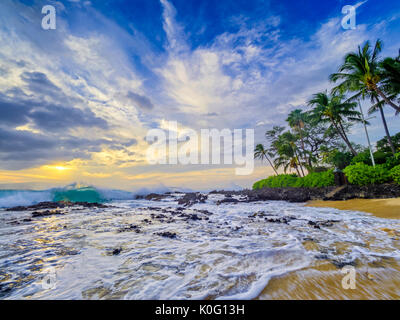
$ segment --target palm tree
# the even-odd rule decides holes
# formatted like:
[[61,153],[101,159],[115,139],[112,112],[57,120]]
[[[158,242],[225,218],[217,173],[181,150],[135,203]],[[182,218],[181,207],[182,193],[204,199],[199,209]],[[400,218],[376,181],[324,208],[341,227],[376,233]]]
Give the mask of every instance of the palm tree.
[[400,94],[400,55],[395,59],[391,58],[387,58],[382,61],[380,65],[382,70],[382,76],[385,90],[391,94],[397,95]]
[[269,156],[271,156],[271,152],[269,152],[267,148],[266,150],[262,144],[257,144],[254,151],[254,158],[256,159],[260,159],[262,162],[265,158],[269,163],[270,165],[273,169],[276,175],[278,175],[278,173],[274,165],[271,161]]
[[330,80],[336,83],[339,79],[344,81],[333,90],[334,94],[339,91],[343,93],[347,91],[356,92],[356,95],[352,98],[356,98],[366,94],[366,92],[374,91],[378,95],[389,105],[398,112],[400,112],[400,107],[397,105],[383,92],[385,83],[383,82],[384,77],[380,68],[380,63],[378,59],[378,56],[382,48],[382,42],[377,40],[372,51],[369,41],[364,44],[363,49],[359,46],[357,52],[348,53],[345,57],[344,63],[340,67],[337,73],[330,75]]
[[[298,155],[298,150],[295,141],[298,139],[292,133],[287,131],[279,135],[276,140],[273,141],[272,146],[276,150],[278,157],[274,162],[278,168],[279,167],[284,166],[285,172],[289,165],[291,168],[295,168],[299,176],[305,176],[303,168]],[[303,174],[301,175],[299,171],[299,167]]]
[[301,177],[298,167],[298,163],[296,158],[292,156],[292,157],[284,154],[282,155],[281,155],[274,160],[274,163],[277,168],[283,167],[284,171],[285,175],[286,174],[288,169],[290,168],[294,168],[296,171],[298,176]]
[[307,153],[305,149],[303,130],[305,126],[305,122],[307,121],[307,113],[304,112],[300,109],[296,109],[289,113],[287,120],[286,118],[286,120],[291,128],[297,133],[299,134],[301,145],[302,150],[302,154],[304,158],[305,163],[309,163],[310,166],[312,164],[308,161],[307,157]]
[[359,112],[355,111],[356,103],[352,102],[343,102],[343,95],[329,95],[325,92],[322,92],[315,94],[308,104],[314,107],[311,111],[311,115],[320,121],[325,123],[330,122],[346,144],[355,157],[357,153],[350,142],[347,136],[345,126],[348,121],[354,121],[361,122],[360,116]]

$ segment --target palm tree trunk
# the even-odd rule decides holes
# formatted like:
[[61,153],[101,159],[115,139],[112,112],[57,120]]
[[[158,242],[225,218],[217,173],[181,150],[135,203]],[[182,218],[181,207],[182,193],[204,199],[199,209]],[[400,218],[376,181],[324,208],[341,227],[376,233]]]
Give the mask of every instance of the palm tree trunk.
[[301,128],[299,131],[301,143],[302,150],[303,152],[303,156],[306,164],[309,163],[310,168],[312,168],[311,161],[309,161],[306,155],[305,148],[304,140],[301,132]]
[[353,156],[357,156],[357,153],[352,146],[345,133],[343,126],[340,123],[340,125],[343,130],[343,132],[333,120],[332,122],[335,128],[346,144],[349,148]]
[[265,157],[269,163],[270,165],[273,169],[276,175],[278,175],[278,173],[271,161],[267,155],[265,155]]
[[294,150],[293,149],[294,153],[294,154],[296,158],[302,173],[303,177],[305,176],[303,168],[301,164],[300,159],[296,151]]
[[384,113],[383,109],[380,105],[379,108],[381,115],[385,130],[387,139],[393,154],[394,156],[396,152],[392,141],[391,138],[388,128]]
[[298,167],[296,164],[295,168],[297,172],[298,177],[301,177],[301,175],[298,169]]
[[398,112],[400,112],[400,107],[393,103],[377,86],[374,86],[374,89],[378,95],[382,97],[387,104],[388,104]]

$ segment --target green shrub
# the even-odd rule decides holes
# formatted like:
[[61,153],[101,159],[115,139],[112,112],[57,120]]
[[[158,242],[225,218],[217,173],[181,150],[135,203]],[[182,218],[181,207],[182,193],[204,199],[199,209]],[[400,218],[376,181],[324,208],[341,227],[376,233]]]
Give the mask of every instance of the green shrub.
[[395,156],[388,157],[386,160],[385,167],[390,170],[396,166],[400,165],[400,153],[396,153]]
[[272,176],[268,177],[267,179],[261,180],[257,182],[253,185],[253,189],[260,189],[264,187],[268,187],[272,188],[279,187],[292,187],[296,186],[297,179],[300,179],[294,174],[280,174],[282,175]]
[[325,163],[329,164],[333,167],[342,170],[347,166],[350,165],[353,158],[353,155],[349,152],[341,152],[337,150],[333,150],[328,153],[324,161]]
[[387,182],[391,180],[391,176],[389,170],[383,165],[377,165],[373,167],[360,162],[353,165],[346,167],[343,171],[346,175],[348,179],[351,184],[359,185],[363,185],[378,184]]
[[394,167],[390,170],[390,175],[394,182],[397,182],[395,183],[400,184],[400,165],[398,165]]
[[253,188],[254,190],[263,188],[264,187],[274,188],[279,187],[321,187],[330,186],[334,185],[334,176],[332,170],[321,172],[314,172],[310,173],[305,177],[298,177],[294,174],[283,174],[276,176],[271,176],[266,179],[254,183]]
[[334,185],[334,177],[333,170],[327,170],[329,171],[319,172],[312,172],[310,173],[306,176],[298,179],[296,186],[299,187],[323,187],[330,186]]
[[[372,164],[371,155],[370,157],[370,152],[368,149],[362,152],[361,152],[351,160],[351,165],[353,165],[357,163],[363,163],[371,166]],[[377,151],[373,153],[375,164],[385,164],[389,158],[393,157],[394,156],[390,153],[386,153],[382,151]]]

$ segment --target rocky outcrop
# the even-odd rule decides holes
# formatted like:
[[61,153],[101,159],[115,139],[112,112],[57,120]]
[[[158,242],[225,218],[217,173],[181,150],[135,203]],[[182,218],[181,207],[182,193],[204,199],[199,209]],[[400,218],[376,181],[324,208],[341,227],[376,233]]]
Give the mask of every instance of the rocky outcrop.
[[327,194],[322,200],[345,200],[358,198],[363,199],[374,199],[391,198],[395,198],[400,197],[400,185],[396,184],[384,184],[380,185],[358,186],[351,185],[344,186],[335,192],[331,194]]
[[7,210],[5,211],[32,211],[56,209],[64,208],[69,207],[74,207],[97,208],[108,208],[109,206],[99,203],[77,202],[70,202],[60,201],[58,202],[41,202],[37,204],[28,206],[19,206],[5,209]]
[[357,198],[365,199],[394,198],[400,197],[400,185],[394,184],[384,184],[380,185],[360,186],[350,185],[346,185],[339,187],[334,186],[330,187],[310,188],[296,188],[292,187],[280,188],[264,188],[256,190],[228,191],[212,191],[213,194],[225,194],[225,199],[219,201],[219,203],[230,202],[237,202],[231,200],[232,195],[241,196],[245,199],[237,201],[239,202],[246,202],[261,201],[276,200],[292,202],[306,202],[312,200],[330,200],[334,201],[341,200],[345,200]]
[[207,199],[208,198],[207,195],[204,195],[200,193],[186,193],[183,197],[178,200],[178,204],[186,206],[186,207],[191,206],[197,203],[204,203]]

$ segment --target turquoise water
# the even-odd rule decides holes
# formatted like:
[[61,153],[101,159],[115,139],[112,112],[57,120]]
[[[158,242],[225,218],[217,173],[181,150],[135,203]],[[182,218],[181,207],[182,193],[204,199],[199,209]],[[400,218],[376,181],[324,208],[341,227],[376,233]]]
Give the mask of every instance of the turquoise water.
[[0,190],[0,207],[4,208],[16,206],[26,206],[45,201],[64,201],[77,202],[100,203],[113,200],[124,200],[133,199],[133,193],[119,190],[114,190],[100,189],[93,187],[83,187],[79,188],[73,187],[67,187],[63,188],[58,188],[39,191],[31,190]]
[[106,201],[99,192],[94,188],[90,187],[81,188],[70,190],[60,190],[54,191],[52,201],[64,201],[79,202],[98,203]]

